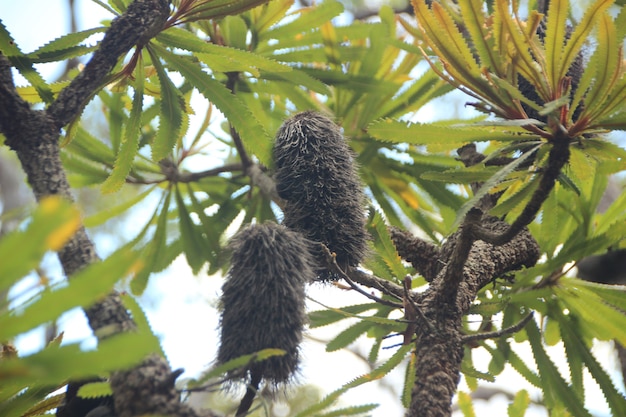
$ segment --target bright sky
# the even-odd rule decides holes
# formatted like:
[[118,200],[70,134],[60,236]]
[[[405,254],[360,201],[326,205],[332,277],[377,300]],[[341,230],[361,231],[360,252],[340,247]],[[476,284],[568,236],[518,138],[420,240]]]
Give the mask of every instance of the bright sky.
[[[142,300],[156,333],[162,337],[162,342],[173,368],[185,368],[184,378],[195,376],[211,364],[216,355],[218,316],[216,307],[222,283],[221,279],[204,275],[193,277],[184,259],[178,259],[167,271],[152,278],[150,286]],[[0,18],[24,52],[30,52],[50,40],[69,32],[67,0],[0,0]],[[325,352],[323,344],[306,339],[302,351],[303,362],[301,382],[320,385],[327,394],[370,369],[352,353],[344,350],[331,353]],[[402,372],[398,370],[383,380],[383,384],[392,386],[392,391],[374,382],[351,391],[343,397],[343,405],[355,405],[378,402],[383,405],[373,412],[373,416],[399,416],[404,414],[397,398],[402,387]],[[314,286],[309,289],[310,297],[336,307],[367,302],[362,296],[327,286]],[[65,342],[87,341],[85,345],[92,344],[89,330],[81,313],[61,317],[60,324],[66,333]],[[486,386],[513,393],[522,388],[528,389],[535,400],[540,398],[540,392],[532,387],[514,371],[507,369],[498,377],[497,382]],[[79,30],[97,26],[100,20],[109,16],[102,8],[91,1],[76,1],[79,8]],[[508,400],[500,394],[488,402],[477,401],[475,407],[477,416],[506,415]],[[610,415],[598,387],[592,384],[589,388],[588,406],[596,416]],[[609,343],[600,343],[594,348],[597,356],[608,369],[615,370],[618,366],[617,359]],[[33,333],[17,342],[23,355],[40,347],[42,333]],[[308,332],[314,339],[329,340],[342,329],[335,327],[326,327]],[[52,64],[38,67],[46,79],[54,79],[60,70]],[[475,349],[476,365],[485,371],[488,364],[488,355]],[[371,344],[361,341],[354,349],[366,355]],[[555,358],[564,358],[562,347],[549,348]],[[528,416],[545,416],[547,412],[535,406]],[[620,372],[610,371],[617,386],[622,387]],[[97,241],[100,252],[107,252],[110,242]],[[567,364],[561,359],[556,359],[563,372],[567,376]],[[533,360],[526,349],[523,355],[534,369]],[[311,309],[320,309],[318,305],[312,304]],[[394,350],[382,354],[389,356]],[[461,389],[468,390],[462,382]],[[351,322],[345,321],[344,326]]]

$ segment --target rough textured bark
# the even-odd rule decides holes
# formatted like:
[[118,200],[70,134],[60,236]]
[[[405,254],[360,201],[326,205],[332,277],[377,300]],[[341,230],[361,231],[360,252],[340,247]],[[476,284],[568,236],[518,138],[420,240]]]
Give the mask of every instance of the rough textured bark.
[[[459,383],[464,340],[462,332],[462,319],[468,312],[480,289],[508,272],[535,265],[540,255],[539,246],[527,229],[519,224],[514,234],[494,244],[479,240],[477,234],[500,238],[511,233],[512,226],[503,221],[482,213],[493,207],[500,195],[486,195],[466,216],[458,231],[452,234],[440,248],[402,231],[392,229],[392,238],[400,255],[414,266],[431,284],[425,292],[413,296],[416,305],[422,312],[426,320],[418,320],[415,333],[416,359],[416,377],[412,392],[411,403],[406,413],[406,417],[442,417],[452,415],[451,402]],[[480,162],[485,158],[470,145],[459,149],[460,158],[468,167]],[[551,180],[562,165],[562,158],[567,159],[568,149],[557,148],[553,153],[559,153],[558,168],[554,165],[550,172]],[[533,196],[535,200],[545,199],[545,194]],[[533,216],[526,216],[526,221],[532,220]],[[545,192],[549,193],[551,187],[547,186]],[[481,184],[476,183],[475,189],[480,188]]]
[[[135,45],[142,46],[163,27],[170,13],[169,4],[166,0],[137,0],[130,5],[125,13],[113,21],[98,49],[84,69],[46,110],[33,110],[16,92],[12,77],[10,59],[0,54],[0,131],[6,136],[6,144],[16,152],[37,201],[51,195],[60,195],[72,201],[71,191],[60,159],[59,140],[61,128],[79,115],[84,106],[102,84],[119,59]],[[165,358],[152,356],[135,368],[127,371],[114,373],[111,380],[115,404],[116,414],[125,417],[154,413],[161,415],[194,416],[195,412],[182,403],[173,385],[178,373],[172,372]],[[92,329],[97,336],[104,327],[108,336],[113,331],[125,331],[135,328],[134,323],[115,292],[85,311]],[[59,258],[67,276],[99,260],[92,242],[82,227],[59,253]]]
[[[539,247],[526,228],[505,245],[496,246],[480,241],[473,242],[461,269],[461,281],[452,286],[450,277],[453,267],[452,258],[460,256],[460,251],[455,249],[468,243],[460,240],[473,241],[461,231],[452,235],[441,249],[441,254],[449,254],[447,258],[439,258],[446,267],[442,268],[431,284],[429,289],[417,297],[416,303],[431,324],[419,323],[416,330],[416,382],[412,390],[412,402],[405,416],[410,417],[428,417],[449,416],[451,412],[451,400],[456,391],[460,376],[460,366],[463,355],[463,347],[461,327],[463,316],[468,312],[480,289],[496,278],[510,271],[535,264],[539,256]],[[488,217],[483,222],[483,226],[495,231],[506,230],[509,226],[504,222]]]

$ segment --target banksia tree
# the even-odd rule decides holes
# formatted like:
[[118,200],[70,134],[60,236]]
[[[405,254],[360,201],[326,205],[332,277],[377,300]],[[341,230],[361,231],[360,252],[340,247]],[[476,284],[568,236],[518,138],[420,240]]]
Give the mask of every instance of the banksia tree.
[[[327,117],[317,112],[305,111],[285,121],[277,133],[274,148],[274,158],[277,171],[275,177],[279,196],[286,201],[284,208],[284,224],[288,227],[301,232],[309,239],[325,244],[336,256],[337,263],[342,269],[359,264],[365,255],[367,248],[367,234],[364,227],[366,219],[363,206],[365,199],[352,152],[344,139],[339,127]],[[336,275],[320,272],[321,278],[328,278]]]
[[[306,318],[305,309],[305,284],[315,278],[311,263],[310,244],[302,235],[277,224],[269,222],[261,225],[252,225],[242,230],[232,238],[230,245],[233,251],[231,267],[222,290],[221,342],[218,354],[218,362],[223,363],[236,358],[270,348],[283,349],[286,354],[248,363],[242,377],[249,380],[249,388],[237,414],[244,415],[251,403],[261,380],[276,384],[287,382],[296,372],[299,361],[299,347]],[[239,375],[231,371],[231,376]]]

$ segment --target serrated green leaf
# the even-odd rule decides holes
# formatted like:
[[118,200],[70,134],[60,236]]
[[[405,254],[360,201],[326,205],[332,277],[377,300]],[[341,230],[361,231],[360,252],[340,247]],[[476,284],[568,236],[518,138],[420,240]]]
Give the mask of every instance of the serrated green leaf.
[[496,10],[505,35],[506,43],[498,45],[506,51],[513,54],[515,58],[515,66],[518,72],[534,86],[538,94],[545,102],[550,100],[545,87],[545,83],[543,75],[539,72],[539,68],[531,53],[530,39],[524,35],[520,21],[510,14],[508,3],[501,1],[497,1],[494,8]]
[[171,197],[171,190],[167,190],[160,206],[154,214],[153,219],[159,213],[155,231],[153,237],[143,250],[142,258],[145,264],[144,268],[134,276],[130,283],[130,288],[135,295],[141,295],[147,286],[149,275],[154,271],[158,270],[157,266],[162,260],[166,247],[166,233],[168,213]]
[[526,390],[522,390],[517,392],[513,400],[509,405],[507,409],[508,417],[524,417],[528,408],[530,404],[530,396]]
[[179,28],[169,28],[168,30],[161,33],[155,38],[160,42],[171,47],[183,49],[193,52],[205,54],[205,59],[201,60],[213,69],[215,65],[229,65],[229,70],[236,71],[244,71],[261,70],[273,73],[291,72],[292,68],[269,58],[250,52],[226,46],[205,42],[190,32]]
[[580,118],[587,117],[593,119],[601,116],[607,109],[603,109],[603,105],[609,94],[614,92],[613,90],[617,81],[622,75],[621,65],[622,55],[620,51],[622,39],[617,39],[615,25],[612,19],[607,13],[603,13],[599,17],[597,28],[598,36],[597,45],[593,57],[598,65],[595,74],[594,81],[591,87],[587,92],[585,96],[585,108]]
[[76,132],[76,135],[72,141],[67,144],[65,150],[75,153],[85,158],[90,161],[101,163],[111,168],[114,165],[115,157],[114,151],[82,127],[79,126]]
[[162,348],[159,338],[152,329],[145,313],[135,298],[124,292],[120,297],[125,308],[130,312],[138,331],[145,335],[146,340],[144,343],[149,344],[153,352],[158,353],[162,356],[166,357],[165,353]]
[[533,136],[527,135],[502,128],[479,127],[475,128],[468,127],[452,126],[448,123],[444,124],[433,123],[429,124],[411,123],[384,119],[373,123],[368,128],[368,133],[375,138],[383,141],[395,143],[406,143],[422,145],[440,145],[450,150],[455,149],[466,143],[492,140],[497,141],[527,140]]
[[68,178],[70,185],[74,188],[78,188],[86,186],[97,185],[101,184],[107,178],[107,171],[100,165],[87,160],[74,154],[66,152],[61,152],[61,158],[64,167],[68,172]]
[[489,91],[489,85],[482,79],[479,67],[466,40],[460,32],[452,17],[442,5],[436,3],[431,7],[421,2],[413,3],[417,20],[424,39],[429,47],[434,51],[444,64],[446,70],[455,81],[466,86],[474,91]]
[[612,245],[615,241],[610,234],[615,233],[618,237],[621,233],[626,231],[626,224],[620,223],[613,224],[613,228],[608,230],[607,234],[586,238],[580,233],[571,235],[569,240],[565,242],[563,247],[554,258],[548,260],[544,265],[551,268],[559,268],[572,260],[577,260],[581,259],[585,256],[591,255]]
[[562,54],[565,44],[567,28],[567,19],[569,7],[569,0],[556,0],[550,2],[546,20],[546,29],[544,43],[546,51],[546,70],[548,79],[553,90],[556,90],[561,79],[567,71],[566,63],[562,59]]
[[183,114],[185,106],[183,96],[171,80],[160,62],[160,58],[152,47],[148,47],[153,65],[155,67],[161,90],[160,104],[159,125],[157,134],[152,145],[152,159],[157,162],[167,157],[177,142],[179,138],[183,122]]
[[529,150],[502,168],[488,180],[484,182],[480,189],[476,192],[472,198],[465,203],[461,209],[457,213],[457,217],[454,226],[455,228],[460,224],[464,217],[471,208],[475,207],[478,202],[486,195],[488,194],[490,190],[503,180],[512,172],[518,168],[523,162],[535,154],[535,153],[543,144],[539,144]]
[[461,365],[461,371],[465,377],[473,378],[482,380],[490,382],[495,382],[495,376],[488,372],[483,372],[478,370],[474,368],[472,364],[464,360]]
[[93,227],[101,225],[125,212],[145,199],[148,195],[152,194],[157,186],[148,187],[144,192],[143,192],[133,196],[129,199],[116,206],[112,207],[90,216],[84,219],[84,225],[87,227]]
[[110,384],[108,381],[101,381],[97,382],[92,382],[85,384],[80,387],[78,391],[77,396],[81,398],[98,398],[112,395],[112,392]]
[[240,368],[254,362],[259,362],[274,356],[282,356],[287,353],[282,349],[268,348],[269,349],[264,349],[255,353],[242,356],[226,362],[215,367],[205,374],[199,382],[205,381],[222,375],[226,373]]
[[401,282],[408,271],[397,252],[383,218],[378,211],[372,211],[368,224],[367,229],[374,242],[374,246],[376,250],[376,254],[381,257],[383,261],[391,273],[396,282]]
[[324,310],[313,311],[309,313],[309,328],[315,328],[325,326],[347,318],[355,317],[355,315],[377,308],[379,304],[373,303],[366,303],[368,304],[363,304],[348,306],[340,308],[328,308]]
[[[394,81],[380,80],[371,76],[356,74],[348,74],[340,70],[312,68],[304,66],[301,70],[314,78],[319,80],[329,85],[356,93],[359,98],[361,94],[366,93],[379,96],[391,96],[399,89],[400,85]],[[342,56],[342,61],[350,60]],[[295,62],[302,61],[298,57]]]
[[[0,238],[0,259],[4,260],[0,265],[0,291],[6,290],[20,278],[24,276],[37,267],[46,252],[52,250],[59,250],[80,226],[80,214],[78,210],[62,198],[57,196],[43,199],[33,214],[29,224],[25,230],[16,230]],[[9,340],[8,337],[0,340]]]
[[101,33],[106,31],[106,27],[99,27],[67,34],[51,41],[34,51],[26,55],[33,63],[42,63],[59,61],[84,55],[97,49],[97,45],[90,46],[86,45],[79,45],[80,42],[97,33]]
[[298,413],[295,417],[302,417],[312,415],[325,409],[332,404],[344,393],[350,389],[381,378],[388,374],[392,370],[397,367],[411,350],[414,347],[410,344],[401,346],[389,359],[389,360],[375,369],[370,373],[361,376],[346,384],[329,394],[319,402]]
[[[493,216],[504,216],[521,209],[522,205],[535,191],[540,181],[540,177],[532,177],[529,181],[522,185],[521,189],[517,190],[512,187],[507,187],[504,193],[497,204],[490,212]],[[503,185],[507,183],[504,181]]]
[[492,167],[487,167],[479,165],[466,168],[459,168],[437,172],[427,172],[421,175],[422,179],[434,181],[440,181],[448,183],[463,184],[470,184],[474,182],[480,182],[485,181],[492,177],[497,172],[499,168],[494,166]]
[[570,375],[571,387],[579,398],[584,398],[585,396],[583,377],[583,356],[578,352],[579,346],[566,334],[561,333],[563,319],[563,315],[560,311],[551,314],[561,327],[559,330],[559,335],[562,336],[563,345],[565,350]]
[[598,23],[600,18],[604,15],[607,9],[613,2],[613,0],[598,0],[592,5],[588,6],[583,17],[574,28],[574,30],[568,40],[561,56],[562,73],[561,77],[565,75],[564,71],[567,71],[578,54],[588,37],[590,33]]
[[499,75],[502,75],[502,61],[497,53],[495,53],[493,38],[489,36],[486,29],[485,18],[482,8],[483,4],[481,0],[460,0],[458,4],[468,31],[471,36],[472,43],[480,59],[480,63]]
[[508,357],[509,364],[523,377],[531,384],[537,387],[541,387],[541,380],[539,376],[529,368],[525,362],[515,351],[511,350]]
[[[32,86],[27,86],[25,87],[16,87],[16,90],[22,99],[31,104],[42,103],[42,100],[36,88]],[[68,81],[56,82],[48,85],[55,99],[62,90],[70,84],[69,79]]]
[[[408,113],[417,111],[433,100],[446,94],[453,90],[452,86],[441,79],[434,72],[428,71],[416,80],[412,82],[408,88],[384,103],[375,117],[375,119],[398,118]],[[405,87],[409,83],[405,83]]]
[[[507,360],[505,356],[505,352],[498,348],[494,349],[488,349],[491,354],[491,359],[488,366],[488,374],[496,376],[503,372],[504,368],[506,364]],[[506,346],[508,349],[508,344],[503,344],[497,347]]]
[[224,39],[225,44],[238,49],[245,50],[247,49],[247,43],[248,27],[245,21],[239,16],[228,16],[220,21],[219,25],[222,30],[221,33]]
[[[127,177],[131,170],[132,164],[138,151],[141,127],[141,117],[143,110],[144,84],[144,68],[142,55],[140,54],[135,68],[134,75],[135,80],[134,89],[134,94],[130,114],[124,126],[124,130],[114,166],[109,176],[102,185],[101,189],[103,193],[111,193],[119,190],[125,182]],[[159,117],[166,117],[163,112]]]
[[544,338],[545,344],[549,346],[553,346],[561,341],[561,335],[559,329],[559,323],[553,319],[547,316],[545,326],[543,334]]
[[622,344],[626,344],[626,316],[620,311],[608,305],[596,294],[590,291],[586,287],[579,288],[575,286],[576,280],[564,280],[564,287],[554,287],[554,293],[562,303],[574,314],[575,314],[587,323],[587,327],[592,333],[596,337],[601,340],[609,340],[613,339],[617,340]]
[[559,372],[556,366],[551,360],[542,345],[540,333],[535,321],[531,320],[525,328],[528,334],[530,343],[541,380],[541,387],[544,393],[545,402],[548,409],[553,409],[561,405],[565,407],[575,416],[580,416],[591,417],[591,414],[585,408],[580,398],[577,397],[571,388],[565,381]]
[[345,330],[341,332],[332,340],[326,345],[326,352],[333,352],[343,348],[354,342],[357,338],[368,331],[373,325],[373,323],[366,321],[359,321]]
[[361,415],[365,413],[375,409],[379,407],[379,404],[365,404],[367,405],[354,406],[335,410],[328,413],[320,414],[317,416],[322,417],[339,417],[355,415]]
[[271,165],[272,139],[246,106],[222,84],[206,73],[196,64],[186,58],[177,56],[161,48],[158,48],[160,55],[166,60],[173,70],[179,72],[190,82],[210,101],[221,111],[239,134],[247,150],[258,157],[261,162],[267,166]]
[[569,96],[563,96],[553,100],[545,103],[541,108],[538,113],[543,116],[553,114],[556,116],[562,107],[569,105]]
[[68,345],[55,348],[49,348],[24,358],[7,359],[0,362],[0,379],[10,382],[7,387],[7,391],[29,386],[34,382],[38,384],[57,386],[69,380],[78,380],[115,370],[126,368],[136,364],[152,353],[150,345],[145,343],[145,335],[129,332],[110,337],[105,340],[100,341],[97,350],[83,351],[78,344]]
[[[9,406],[10,410],[5,414],[0,406],[0,411],[4,417],[26,417],[44,415],[49,415],[49,412],[54,410],[61,406],[66,394],[51,395],[48,393],[49,396],[44,396],[44,392],[49,391],[48,389],[37,387],[35,388],[29,387],[26,392],[22,393],[16,398],[9,402]],[[34,403],[36,404],[28,408],[28,405],[32,405]],[[16,401],[19,405],[16,408]],[[19,408],[23,403],[23,407]]]
[[293,4],[293,0],[275,0],[277,1],[272,1],[265,4],[261,7],[256,9],[252,12],[255,16],[253,23],[253,27],[257,33],[261,33],[265,32],[274,24],[284,18],[287,12]]
[[179,227],[181,235],[181,240],[186,259],[194,274],[197,274],[206,261],[209,249],[204,238],[201,233],[201,229],[192,222],[189,212],[184,202],[181,194],[180,187],[176,187],[175,195],[179,214],[178,219]]
[[4,56],[8,58],[12,64],[36,90],[44,103],[50,103],[54,100],[54,96],[50,88],[38,72],[35,70],[29,57],[23,54],[2,22],[0,20],[0,50]]
[[154,266],[153,272],[160,272],[164,270],[171,265],[174,261],[183,251],[183,246],[181,241],[182,240],[178,239],[173,242],[169,244],[167,244],[162,252],[162,256],[159,257],[155,263]]
[[457,400],[460,411],[462,412],[464,417],[475,417],[476,415],[474,409],[471,395],[463,391],[459,391],[457,394]]
[[338,15],[344,10],[344,6],[339,2],[332,0],[327,0],[313,7],[303,8],[298,11],[299,16],[291,22],[282,25],[278,25],[266,31],[259,34],[259,41],[266,41],[270,39],[274,39],[279,41],[279,47],[284,47],[284,45],[280,45],[280,40],[293,38],[301,33],[316,29]]
[[405,408],[409,408],[412,396],[412,392],[416,377],[415,370],[416,372],[416,357],[414,353],[410,353],[410,357],[405,370],[405,375],[404,379],[401,399],[402,403]]
[[487,301],[481,300],[480,303],[475,303],[470,307],[469,314],[478,314],[484,317],[492,316],[502,311],[508,304],[509,299],[504,299],[499,301]]
[[[586,344],[582,341],[571,320],[567,320],[565,316],[558,316],[559,323],[565,346],[568,353],[568,361],[571,369],[573,361],[582,361],[600,387],[611,410],[613,415],[626,415],[626,400],[623,395],[618,392],[610,377],[598,362]],[[582,368],[580,374],[579,378],[582,378]],[[582,384],[582,380],[578,383]],[[580,392],[581,396],[584,393]]]
[[183,17],[178,20],[178,23],[187,23],[201,20],[218,19],[230,15],[236,15],[267,2],[269,0],[239,0],[235,1],[231,0],[199,0],[194,3],[193,7],[189,12],[185,13]]
[[[269,72],[265,71],[261,72],[260,78],[270,81],[275,80],[283,80],[289,82],[283,87],[283,91],[290,89],[296,90],[300,93],[304,87],[304,89],[313,91],[323,95],[330,95],[331,93],[329,87],[324,83],[320,81],[308,74],[294,67],[290,72]],[[313,107],[311,104],[302,108]],[[293,97],[293,93],[287,95],[291,98]]]
[[[601,299],[606,303],[626,312],[626,286],[621,285],[603,284],[580,280],[575,280],[570,283],[578,288],[583,288],[594,293],[594,297]],[[567,281],[569,284],[569,279]]]
[[135,253],[127,251],[118,251],[106,260],[92,265],[80,271],[70,278],[69,285],[63,287],[45,291],[28,305],[15,310],[10,314],[0,316],[0,340],[9,340],[18,335],[47,322],[53,321],[63,313],[75,307],[87,307],[111,291],[115,283],[127,275],[135,272],[141,268],[141,262],[137,258]]

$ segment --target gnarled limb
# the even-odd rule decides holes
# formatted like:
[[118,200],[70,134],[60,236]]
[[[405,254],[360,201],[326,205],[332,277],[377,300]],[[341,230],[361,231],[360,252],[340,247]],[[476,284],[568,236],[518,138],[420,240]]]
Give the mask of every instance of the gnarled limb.
[[[451,415],[451,401],[456,390],[460,375],[460,367],[463,355],[462,319],[474,301],[479,290],[497,277],[524,266],[529,267],[537,262],[539,255],[539,246],[527,229],[524,229],[506,244],[498,246],[479,241],[473,241],[471,234],[457,232],[445,243],[441,252],[447,256],[442,259],[446,265],[432,282],[430,288],[417,296],[417,303],[424,315],[430,322],[430,326],[418,323],[416,330],[416,381],[413,387],[411,404],[406,413],[406,417],[424,417],[447,416]],[[462,275],[455,292],[450,290],[449,274],[446,269],[454,264],[451,258],[458,255],[459,251],[453,248],[467,246],[467,238],[472,243],[461,271]],[[491,217],[482,220],[484,227],[495,233],[505,230],[510,226],[504,222]],[[429,331],[429,327],[437,330]]]

